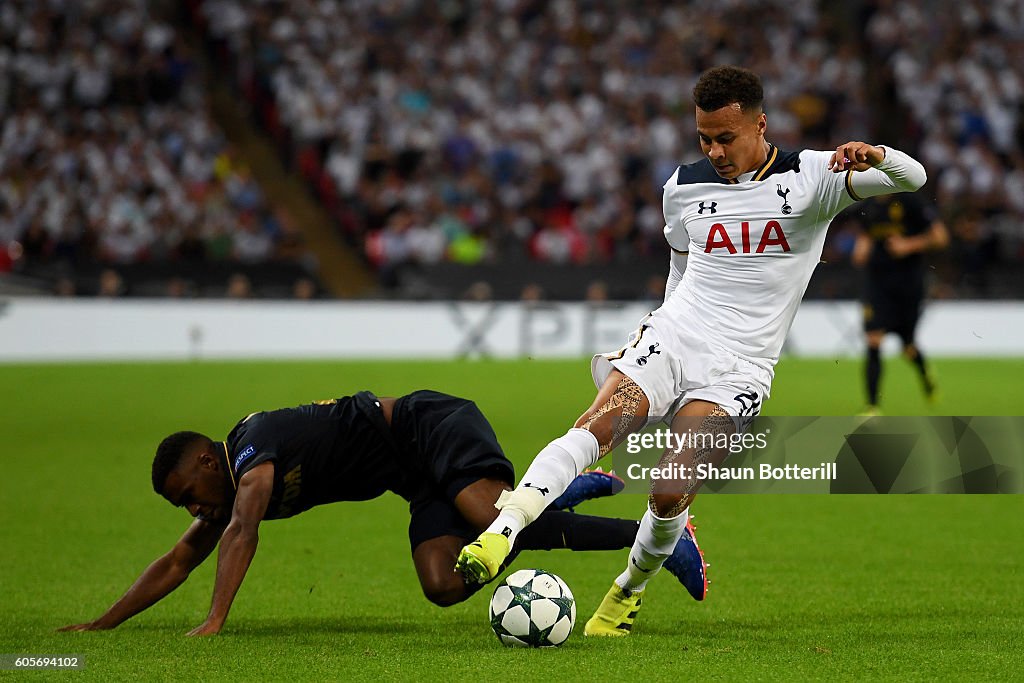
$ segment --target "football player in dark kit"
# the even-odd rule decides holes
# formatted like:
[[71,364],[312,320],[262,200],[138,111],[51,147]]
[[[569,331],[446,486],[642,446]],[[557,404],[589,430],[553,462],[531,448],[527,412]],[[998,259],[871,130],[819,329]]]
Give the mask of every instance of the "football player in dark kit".
[[852,259],[855,266],[867,268],[864,301],[864,324],[867,346],[865,376],[868,403],[865,414],[878,414],[879,388],[882,370],[880,347],[885,335],[890,332],[897,334],[902,342],[904,355],[915,367],[920,377],[924,393],[929,400],[933,399],[936,388],[923,356],[915,341],[915,332],[925,294],[925,252],[945,248],[950,240],[945,225],[916,195],[909,193],[874,197],[860,206],[859,217],[864,228],[855,244]]
[[[175,506],[186,508],[195,519],[173,549],[152,563],[121,598],[95,621],[61,628],[74,631],[111,629],[170,594],[220,545],[212,605],[206,621],[188,635],[218,634],[257,548],[258,526],[264,520],[287,518],[324,503],[373,499],[390,490],[409,502],[412,557],[422,590],[430,601],[444,607],[469,598],[480,586],[467,584],[453,568],[458,551],[497,517],[496,501],[515,481],[513,466],[505,456],[488,421],[471,401],[431,391],[418,391],[400,398],[379,398],[368,392],[312,404],[251,414],[233,428],[223,443],[194,432],[179,432],[166,437],[157,449],[152,471],[153,488]],[[580,515],[565,510],[584,500],[621,491],[622,480],[599,471],[581,474],[551,510],[518,539],[514,550],[544,549],[607,550],[629,547],[636,536],[638,521]],[[666,566],[691,592],[704,588],[705,566],[697,544],[686,535]]]

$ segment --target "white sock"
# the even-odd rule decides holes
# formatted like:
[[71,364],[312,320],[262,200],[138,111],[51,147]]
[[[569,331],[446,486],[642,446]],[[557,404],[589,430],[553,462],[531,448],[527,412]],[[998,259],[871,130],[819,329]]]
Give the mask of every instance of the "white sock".
[[635,541],[630,551],[626,570],[614,581],[619,587],[631,592],[644,590],[649,579],[659,572],[664,561],[671,555],[683,532],[689,517],[688,508],[679,515],[671,518],[659,518],[648,508],[641,521]]
[[564,435],[550,442],[535,458],[513,492],[502,495],[496,505],[500,512],[498,516],[485,532],[500,533],[508,537],[511,546],[520,531],[535,520],[551,502],[563,493],[575,477],[584,469],[594,464],[599,459],[599,445],[596,437],[588,430],[573,428]]

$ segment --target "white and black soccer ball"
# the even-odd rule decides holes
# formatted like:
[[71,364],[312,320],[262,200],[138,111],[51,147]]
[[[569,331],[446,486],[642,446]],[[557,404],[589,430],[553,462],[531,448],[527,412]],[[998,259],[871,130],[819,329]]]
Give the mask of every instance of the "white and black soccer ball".
[[490,624],[500,641],[507,646],[532,647],[553,647],[561,645],[569,636],[575,624],[576,608],[572,592],[560,577],[545,571],[536,569],[523,569],[510,574],[495,590],[489,605]]

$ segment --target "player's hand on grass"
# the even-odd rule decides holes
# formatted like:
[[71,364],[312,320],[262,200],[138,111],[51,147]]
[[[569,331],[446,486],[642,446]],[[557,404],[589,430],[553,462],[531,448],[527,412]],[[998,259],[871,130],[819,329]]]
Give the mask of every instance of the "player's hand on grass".
[[100,624],[99,620],[91,622],[69,625],[57,629],[58,632],[77,632],[84,631],[107,630],[113,627]]
[[208,621],[187,633],[188,636],[206,636],[215,635],[219,633],[221,626]]
[[843,172],[849,170],[864,171],[879,164],[885,157],[885,148],[878,147],[859,141],[851,141],[837,147],[830,159],[828,168],[834,173]]

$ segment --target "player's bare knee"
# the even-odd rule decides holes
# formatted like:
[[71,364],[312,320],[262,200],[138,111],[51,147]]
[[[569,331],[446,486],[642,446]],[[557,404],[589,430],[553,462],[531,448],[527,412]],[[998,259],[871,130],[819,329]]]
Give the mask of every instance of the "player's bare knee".
[[602,402],[599,398],[595,403],[576,423],[575,427],[591,432],[597,438],[602,457],[625,435],[642,427],[650,407],[649,400],[641,387],[629,377],[622,375],[619,379],[613,393]]
[[440,607],[448,607],[463,601],[468,595],[465,584],[460,576],[453,573],[450,577],[434,577],[421,583],[422,589],[425,596],[430,602]]

